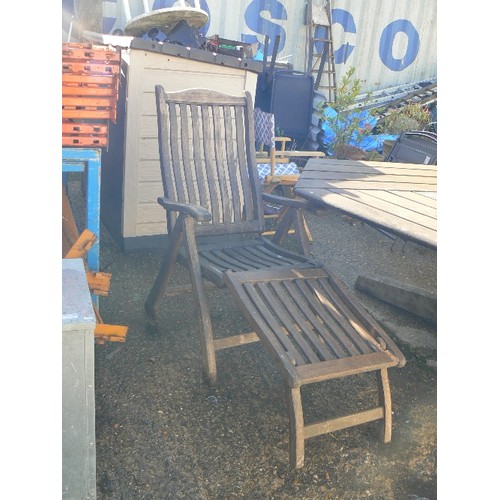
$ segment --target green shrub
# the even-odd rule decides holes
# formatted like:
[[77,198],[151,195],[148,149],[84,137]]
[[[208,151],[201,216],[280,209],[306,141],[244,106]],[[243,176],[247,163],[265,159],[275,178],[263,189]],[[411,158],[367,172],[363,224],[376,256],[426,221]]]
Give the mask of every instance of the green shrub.
[[417,103],[410,103],[400,108],[390,111],[388,115],[377,126],[378,133],[393,134],[399,134],[402,132],[413,130],[424,130],[430,124],[430,113],[426,108]]
[[[359,107],[359,101],[361,96],[362,82],[360,79],[354,77],[355,68],[351,66],[341,79],[340,83],[337,87],[336,100],[333,102],[326,102],[322,103],[322,121],[326,122],[333,134],[333,139],[326,145],[329,152],[336,158],[344,158],[351,150],[356,148],[363,139],[372,132],[372,126],[367,124],[367,119],[376,115],[376,109],[363,109]],[[328,109],[333,110],[333,114],[327,114]],[[366,98],[370,100],[370,94]],[[368,101],[365,101],[365,107]]]

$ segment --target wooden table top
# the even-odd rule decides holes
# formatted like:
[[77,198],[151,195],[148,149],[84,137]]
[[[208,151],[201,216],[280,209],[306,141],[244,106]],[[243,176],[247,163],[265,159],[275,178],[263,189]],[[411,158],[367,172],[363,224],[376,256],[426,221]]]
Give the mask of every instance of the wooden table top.
[[297,195],[326,207],[335,208],[394,233],[405,239],[411,240],[432,248],[437,248],[437,166],[433,165],[368,161],[342,160],[327,158],[311,158],[307,163],[295,187],[295,191]]

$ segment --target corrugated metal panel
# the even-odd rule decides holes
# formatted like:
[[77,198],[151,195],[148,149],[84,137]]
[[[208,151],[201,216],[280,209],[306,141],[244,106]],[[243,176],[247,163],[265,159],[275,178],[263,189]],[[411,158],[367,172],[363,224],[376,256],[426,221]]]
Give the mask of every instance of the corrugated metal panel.
[[[332,0],[332,8],[334,48],[338,62],[336,66],[337,81],[351,65],[356,69],[355,76],[365,82],[365,92],[436,78],[437,74],[436,22],[437,0],[363,0]],[[266,33],[274,40],[277,33],[281,36],[278,60],[291,63],[296,70],[303,71],[307,68],[307,55],[306,0],[200,0],[201,8],[209,13],[209,21],[203,29],[207,35],[217,34],[225,38],[241,41],[257,41],[263,44]],[[107,0],[106,5],[106,25],[110,32],[118,28],[123,29],[126,22],[123,0],[113,1]],[[144,12],[142,0],[125,0],[133,17]],[[176,0],[150,0],[150,10],[174,6]],[[113,17],[115,21],[110,29]]]

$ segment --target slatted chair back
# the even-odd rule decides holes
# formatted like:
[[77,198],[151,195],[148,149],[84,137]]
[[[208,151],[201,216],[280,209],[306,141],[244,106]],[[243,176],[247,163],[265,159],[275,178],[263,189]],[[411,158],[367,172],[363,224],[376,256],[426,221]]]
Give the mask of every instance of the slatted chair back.
[[399,136],[391,150],[386,157],[384,161],[392,162],[428,164],[437,165],[437,136],[435,133],[426,131],[409,131],[403,133]]
[[[210,235],[258,233],[264,231],[264,216],[256,163],[253,106],[251,94],[247,92],[242,96],[228,96],[209,89],[192,89],[168,93],[161,85],[155,86],[159,139],[160,162],[164,193],[169,200],[203,206],[212,213],[211,222],[198,223],[195,228],[196,235]],[[167,226],[170,233],[175,223],[175,214],[170,210],[167,214]]]

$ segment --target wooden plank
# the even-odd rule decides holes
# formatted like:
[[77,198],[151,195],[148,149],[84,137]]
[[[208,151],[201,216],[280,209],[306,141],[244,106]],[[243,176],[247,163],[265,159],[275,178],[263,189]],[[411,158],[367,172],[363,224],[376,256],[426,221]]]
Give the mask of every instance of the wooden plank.
[[378,200],[382,200],[394,206],[403,208],[419,214],[427,216],[433,219],[437,219],[436,200],[425,196],[416,196],[416,193],[410,192],[398,192],[378,191],[370,190],[372,191],[362,193],[364,196],[377,198]]
[[[197,175],[199,179],[204,179],[203,171],[204,167],[204,160],[201,136],[203,129],[203,125],[200,106],[193,106],[191,110],[193,129],[193,134],[194,138],[191,143],[193,154],[194,170],[202,175]],[[198,184],[199,204],[204,207],[210,206],[210,198],[208,188],[208,183],[198,180]]]
[[304,169],[304,172],[313,171],[327,171],[338,168],[347,167],[352,167],[356,168],[365,166],[366,167],[388,169],[412,169],[433,171],[437,171],[437,165],[431,165],[411,163],[389,162],[365,160],[343,160],[328,158],[326,158],[311,158],[307,163]]
[[232,335],[228,337],[218,339],[214,339],[214,345],[216,351],[243,345],[260,341],[260,339],[255,332],[248,332],[248,333],[236,335]]
[[337,276],[325,269],[323,270],[328,276],[328,283],[342,299],[345,305],[349,308],[356,318],[356,323],[364,328],[372,337],[376,339],[377,343],[384,346],[384,350],[389,349],[394,356],[399,360],[398,366],[403,367],[406,362],[405,357],[392,339],[385,331],[380,324],[376,322],[373,318],[357,300],[346,286]]
[[[349,351],[337,337],[338,336],[333,336],[325,324],[314,312],[314,308],[311,307],[309,302],[303,299],[303,297],[297,294],[295,297],[295,303],[297,308],[300,309],[305,318],[312,326],[325,343],[330,349],[333,355],[333,357],[338,358],[344,357],[349,355]],[[294,286],[286,281],[283,281],[281,285],[287,288]],[[332,356],[325,356],[324,360],[332,358]],[[301,288],[299,283],[297,285]]]
[[306,425],[304,428],[304,435],[306,439],[358,425],[372,421],[378,420],[384,418],[384,410],[381,406],[373,409],[368,410],[333,419]]
[[390,201],[379,196],[380,191],[369,191],[345,192],[341,190],[336,190],[333,194],[342,198],[346,198],[356,203],[364,208],[379,210],[388,214],[393,214],[396,218],[406,220],[437,231],[437,215],[436,210],[424,210],[425,206],[417,204],[413,204],[410,208],[402,206],[396,196]]
[[265,313],[267,308],[253,284],[244,283],[242,287],[246,298],[245,302],[251,301],[254,306],[255,312],[260,321],[260,327],[256,330],[261,339],[266,339],[266,346],[272,345],[272,353],[280,359],[284,358],[291,361],[293,365],[304,364],[305,362],[304,358],[287,336],[282,334],[281,329],[281,325],[271,316]]
[[215,154],[215,166],[216,174],[219,179],[219,184],[221,199],[221,203],[222,223],[229,223],[231,220],[231,205],[230,190],[227,184],[227,176],[224,170],[225,166],[223,160],[225,135],[225,131],[222,125],[223,121],[222,108],[216,105],[211,106],[214,126],[213,126]]
[[70,109],[74,107],[84,107],[85,109],[104,108],[111,108],[116,106],[116,97],[109,97],[101,96],[103,97],[85,96],[62,96],[62,103],[63,109]]
[[95,86],[99,88],[112,88],[117,89],[119,81],[117,75],[89,75],[70,73],[63,73],[62,76],[63,94],[68,87],[75,88],[81,86],[86,86],[90,87]]
[[107,123],[76,123],[62,122],[62,130],[63,134],[85,134],[89,135],[92,134],[103,135],[107,135],[108,131]]
[[307,180],[319,179],[324,180],[351,180],[364,179],[369,181],[381,179],[394,180],[409,182],[429,182],[436,183],[437,175],[436,171],[420,169],[378,168],[364,167],[365,168],[352,167],[350,168],[337,168],[326,171],[303,171],[303,178]]
[[397,195],[403,197],[416,203],[420,203],[437,210],[437,192],[410,192],[398,192]]
[[261,309],[262,313],[267,319],[272,317],[282,325],[278,329],[274,329],[273,332],[281,343],[285,344],[285,337],[291,341],[293,340],[293,344],[301,354],[305,363],[317,363],[320,359],[308,343],[304,337],[305,329],[299,329],[297,323],[290,320],[289,310],[291,306],[288,303],[288,310],[285,309],[280,301],[286,302],[286,297],[280,296],[276,292],[275,287],[264,282],[254,284],[267,307],[266,309]]
[[65,97],[78,98],[76,97],[99,98],[108,98],[117,99],[117,92],[115,88],[111,88],[94,86],[73,86],[67,85],[62,87],[62,96]]
[[282,303],[285,309],[281,308],[285,320],[289,318],[294,322],[290,322],[294,331],[299,328],[300,336],[310,343],[318,354],[314,354],[314,359],[308,356],[310,362],[315,362],[334,358],[335,357],[322,337],[320,336],[313,323],[309,322],[310,314],[308,317],[309,308],[307,303],[299,293],[296,287],[287,287],[287,282],[270,282],[268,285],[273,291],[275,295]]
[[304,196],[304,190],[295,189],[297,194],[311,200],[316,201],[328,207],[334,207],[349,214],[381,226],[395,232],[403,237],[405,237],[419,241],[432,247],[437,247],[437,233],[436,229],[424,227],[416,221],[406,220],[397,216],[397,214],[392,214],[357,202],[356,200],[333,193],[327,190],[316,190],[308,196]]
[[341,189],[348,190],[380,190],[403,191],[428,191],[432,192],[437,190],[437,183],[431,179],[426,181],[425,178],[416,178],[423,181],[412,180],[407,182],[401,181],[396,178],[385,180],[385,176],[373,176],[369,179],[359,180],[339,180],[317,179],[308,179],[299,175],[299,180],[295,188],[296,193],[309,191],[313,194],[315,190],[322,189],[330,189],[337,190]]
[[283,260],[278,258],[276,254],[266,253],[263,246],[254,247],[256,246],[248,247],[243,247],[239,249],[240,253],[246,257],[249,261],[254,263],[254,268],[258,268],[266,266],[272,267],[277,266],[283,265]]
[[235,221],[239,222],[243,220],[244,203],[241,198],[239,189],[241,172],[240,166],[237,162],[240,158],[238,154],[238,145],[236,141],[236,135],[235,126],[232,113],[241,114],[243,109],[234,106],[230,107],[224,107],[223,115],[224,123],[226,147],[226,162],[227,174],[229,182],[229,193],[228,198],[231,200],[233,216]]
[[206,254],[204,256],[209,258],[217,267],[222,269],[227,268],[234,270],[249,270],[254,269],[255,265],[251,265],[247,261],[237,258],[238,254],[235,252],[231,253],[229,249],[227,250],[213,250]]
[[77,109],[63,108],[62,111],[62,117],[65,119],[96,119],[105,120],[109,119],[115,122],[116,118],[116,111],[112,109],[99,110],[97,109]]
[[125,342],[128,330],[127,326],[104,324],[106,323],[97,323],[94,332],[94,336],[96,343],[113,342]]
[[85,61],[90,60],[110,62],[119,62],[121,55],[119,51],[108,46],[104,46],[94,45],[90,43],[75,43],[65,42],[62,46],[62,61],[70,59],[81,60]]
[[437,176],[437,165],[392,162],[374,161],[352,160],[338,160],[326,158],[311,158],[307,163],[303,171],[307,176],[319,174],[318,176],[324,175],[331,172],[340,172],[394,174],[397,175],[401,174],[408,175],[422,175]]
[[297,279],[297,284],[308,298],[308,303],[325,325],[332,336],[338,340],[351,356],[372,352],[373,348],[367,346],[357,331],[349,322],[350,317],[341,308],[341,302],[321,285],[319,280],[306,279]]
[[384,367],[392,367],[398,364],[397,358],[387,351],[385,352],[379,352],[347,357],[334,360],[329,360],[314,364],[296,366],[297,372],[301,380],[302,384],[314,383],[326,380],[359,374],[380,369]]
[[72,135],[68,136],[63,134],[62,139],[62,146],[69,147],[71,146],[76,147],[76,146],[81,147],[106,147],[108,143],[108,139],[107,136],[101,137],[100,136]]
[[398,307],[407,311],[435,324],[437,321],[437,299],[436,294],[428,290],[385,277],[374,275],[358,276],[355,285],[357,289],[371,296]]
[[[226,273],[224,279],[227,285],[233,293],[233,296],[248,322],[253,325],[256,332],[260,332],[263,328],[267,328],[267,324],[263,320],[258,312],[258,307],[248,296],[241,283],[238,279],[234,279],[236,273]],[[273,336],[258,335],[268,351],[279,364],[279,366],[291,387],[298,387],[299,383],[293,361],[282,348]]]
[[65,62],[63,61],[62,65],[62,69],[63,73],[68,73],[95,74],[118,75],[120,71],[120,67],[119,64],[102,64],[98,62],[87,62],[71,61]]
[[208,191],[212,216],[214,221],[221,221],[222,208],[219,202],[219,187],[216,181],[217,177],[217,171],[213,156],[211,153],[211,146],[214,140],[212,128],[208,126],[212,118],[211,111],[209,107],[204,104],[201,108],[203,132],[204,139],[203,144],[203,155],[205,163],[205,167],[208,186]]
[[85,259],[88,252],[92,246],[97,240],[97,236],[89,230],[85,229],[81,234],[68,252],[64,256],[64,258],[83,258]]
[[111,274],[102,272],[87,271],[86,274],[87,280],[91,293],[102,296],[108,296],[110,285]]

